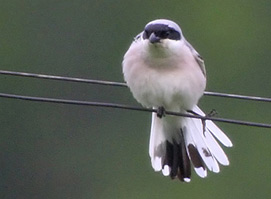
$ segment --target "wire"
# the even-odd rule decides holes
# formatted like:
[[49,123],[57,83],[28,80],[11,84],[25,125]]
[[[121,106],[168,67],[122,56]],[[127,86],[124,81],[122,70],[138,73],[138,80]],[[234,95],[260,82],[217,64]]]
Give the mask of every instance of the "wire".
[[79,78],[68,77],[60,76],[47,75],[43,74],[28,73],[22,72],[18,72],[10,71],[0,70],[0,74],[7,75],[18,76],[35,78],[46,79],[64,81],[75,82],[86,83],[103,85],[112,86],[117,86],[126,87],[128,86],[124,83],[116,82],[105,81],[99,80],[95,80]]
[[[105,103],[88,101],[70,100],[63,99],[47,98],[40,97],[26,96],[12,94],[0,93],[0,97],[16,99],[23,100],[34,101],[51,103],[66,104],[76,105],[93,106],[99,107],[114,108],[130,110],[138,111],[151,112],[157,112],[157,110],[148,108],[136,107],[127,105],[111,103]],[[216,118],[208,116],[204,116],[196,115],[181,113],[173,112],[169,111],[165,111],[165,114],[185,117],[196,118],[203,120],[212,120],[212,121],[228,123],[241,125],[266,128],[271,128],[271,124],[258,123],[245,121],[229,119],[221,118]]]
[[211,92],[205,91],[204,93],[205,95],[214,96],[220,97],[231,98],[238,99],[249,100],[256,101],[267,102],[271,102],[271,98],[262,97],[250,96],[241,95],[233,94],[219,93],[215,92]]
[[[86,83],[102,85],[113,86],[123,87],[127,87],[126,83],[107,81],[97,80],[78,78],[59,76],[57,76],[41,74],[29,73],[0,70],[0,74],[7,75],[18,76],[36,78],[46,79],[64,81],[75,82]],[[242,95],[232,94],[223,93],[206,91],[205,90],[204,95],[210,96],[221,97],[239,99],[256,101],[267,102],[271,102],[271,98],[259,97]]]
[[[116,108],[133,110],[151,112],[157,112],[157,110],[153,109],[142,108],[125,105],[121,104],[107,103],[96,102],[84,101],[72,100],[60,99],[37,97],[17,95],[12,94],[0,93],[0,97],[10,98],[23,100],[56,103],[91,106],[104,107]],[[7,75],[27,77],[45,79],[64,81],[86,83],[111,86],[127,87],[126,83],[97,80],[78,78],[59,76],[40,74],[31,73],[19,72],[0,70],[0,74]],[[238,120],[229,119],[221,118],[217,118],[206,116],[201,116],[181,113],[165,111],[166,114],[171,115],[187,117],[196,118],[204,120],[210,120],[214,121],[221,122],[236,124],[250,126],[267,128],[271,128],[271,124],[258,123]],[[215,92],[205,91],[205,95],[220,97],[232,98],[248,100],[268,102],[271,102],[271,98],[267,98],[251,96],[222,93]]]

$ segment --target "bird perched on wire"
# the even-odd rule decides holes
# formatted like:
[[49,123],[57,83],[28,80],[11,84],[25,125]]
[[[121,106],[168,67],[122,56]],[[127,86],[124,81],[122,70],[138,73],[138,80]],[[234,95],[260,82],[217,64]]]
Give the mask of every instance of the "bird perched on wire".
[[180,28],[175,22],[164,19],[158,19],[148,23],[140,34],[136,36],[133,42],[125,55],[122,63],[124,78],[135,99],[145,107],[158,109],[157,113],[152,113],[152,120],[149,147],[149,153],[151,160],[152,166],[155,171],[161,171],[165,176],[169,176],[173,179],[178,177],[182,181],[189,182],[191,178],[191,162],[198,176],[203,178],[207,176],[207,169],[216,173],[220,172],[219,164],[225,165],[229,165],[229,161],[226,155],[216,140],[218,140],[227,147],[231,147],[232,143],[228,137],[211,121],[205,121],[195,118],[181,117],[165,115],[165,110],[204,116],[205,115],[200,109],[197,104],[205,89],[206,85],[206,72],[204,62],[200,55],[184,37]]

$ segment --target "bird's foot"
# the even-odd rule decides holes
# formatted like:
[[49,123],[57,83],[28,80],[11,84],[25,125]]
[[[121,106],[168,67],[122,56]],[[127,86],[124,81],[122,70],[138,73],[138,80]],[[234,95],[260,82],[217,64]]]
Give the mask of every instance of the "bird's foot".
[[[206,126],[206,119],[203,118],[201,119],[203,131],[204,136],[205,136]],[[187,112],[193,114],[191,115],[201,116],[203,116],[191,110],[187,110]],[[212,112],[214,109],[210,112],[212,115]],[[210,114],[206,115],[209,116],[209,115]]]
[[164,115],[165,117],[165,108],[162,106],[161,106],[157,108],[157,117],[162,118]]

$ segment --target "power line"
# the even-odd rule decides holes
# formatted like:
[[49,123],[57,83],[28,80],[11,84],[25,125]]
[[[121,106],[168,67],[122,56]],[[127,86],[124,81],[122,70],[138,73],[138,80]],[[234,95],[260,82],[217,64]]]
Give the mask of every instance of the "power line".
[[[138,111],[151,112],[157,112],[157,110],[148,108],[136,107],[127,105],[111,103],[94,102],[90,101],[69,100],[65,99],[46,98],[40,97],[26,96],[11,94],[4,93],[0,93],[0,97],[9,98],[20,100],[34,101],[41,102],[53,103],[62,104],[79,105],[90,106],[103,107],[110,108],[114,108],[130,110]],[[188,114],[169,111],[165,111],[165,114],[185,117],[196,118],[203,120],[212,120],[212,121],[228,123],[241,125],[266,128],[271,128],[271,124],[267,124],[261,123],[252,122],[237,120],[221,118],[212,117],[208,116],[203,116]]]
[[10,71],[0,70],[0,74],[7,75],[16,76],[27,77],[43,79],[57,80],[62,81],[74,82],[85,83],[102,85],[113,86],[127,87],[128,86],[124,83],[118,82],[114,82],[98,80],[87,79],[79,78],[68,77],[60,76],[49,75],[41,74],[30,73],[22,72],[18,72]]
[[[41,74],[29,73],[0,70],[0,74],[4,75],[8,75],[26,77],[55,80],[62,81],[76,82],[94,84],[111,86],[126,87],[128,86],[124,83],[120,82],[116,82],[99,80],[86,79],[82,78],[78,78],[59,76]],[[216,92],[206,91],[205,90],[204,95],[211,96],[229,98],[239,99],[256,101],[267,102],[271,102],[271,98],[262,97],[250,96],[243,95],[231,94]]]
[[271,102],[271,98],[262,97],[252,96],[241,95],[233,94],[220,93],[214,92],[205,91],[204,94],[206,95],[220,97],[229,98],[240,99],[247,100],[256,101],[267,102]]

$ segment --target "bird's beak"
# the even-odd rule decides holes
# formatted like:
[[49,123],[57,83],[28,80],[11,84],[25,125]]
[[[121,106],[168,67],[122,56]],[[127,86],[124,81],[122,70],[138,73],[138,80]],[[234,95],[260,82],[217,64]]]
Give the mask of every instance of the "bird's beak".
[[160,37],[158,37],[154,34],[156,33],[152,33],[149,38],[149,40],[152,44],[157,43],[161,42],[160,41]]

